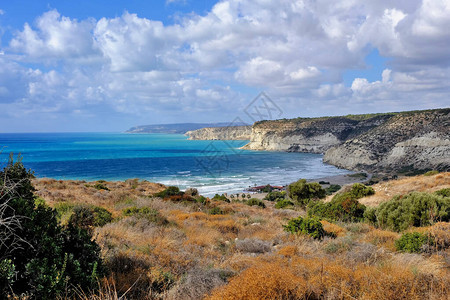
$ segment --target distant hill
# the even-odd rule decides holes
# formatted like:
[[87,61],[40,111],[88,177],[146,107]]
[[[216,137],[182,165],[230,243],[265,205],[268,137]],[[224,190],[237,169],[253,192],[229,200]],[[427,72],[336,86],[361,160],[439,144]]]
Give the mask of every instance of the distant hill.
[[207,127],[219,127],[236,126],[240,126],[249,125],[244,123],[240,122],[229,124],[231,123],[225,122],[220,123],[186,123],[166,124],[144,125],[137,126],[133,127],[126,131],[128,133],[155,133],[178,134],[185,134],[186,132],[195,130]]

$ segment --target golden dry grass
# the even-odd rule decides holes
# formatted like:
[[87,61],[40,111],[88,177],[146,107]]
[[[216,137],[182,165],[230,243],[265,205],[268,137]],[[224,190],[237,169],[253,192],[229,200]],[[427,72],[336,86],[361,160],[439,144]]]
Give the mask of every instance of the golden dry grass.
[[397,180],[393,180],[376,184],[372,186],[375,191],[375,195],[363,198],[358,201],[364,205],[372,207],[376,206],[383,202],[390,200],[393,196],[407,194],[414,191],[425,192],[431,192],[450,187],[450,172],[443,172],[438,174],[430,176],[424,176],[424,175],[402,178]]

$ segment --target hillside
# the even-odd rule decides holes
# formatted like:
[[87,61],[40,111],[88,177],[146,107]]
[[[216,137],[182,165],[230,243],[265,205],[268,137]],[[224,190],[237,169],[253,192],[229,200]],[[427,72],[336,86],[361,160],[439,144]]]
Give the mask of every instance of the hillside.
[[413,169],[422,170],[430,169],[443,170],[450,170],[450,109],[422,111],[399,113],[378,126],[353,138],[347,139],[343,144],[329,150],[325,153],[324,162],[348,169],[364,169],[372,171],[385,172]]
[[[112,212],[114,220],[108,224],[94,228],[95,241],[101,246],[102,255],[110,272],[101,285],[100,299],[118,298],[126,292],[127,299],[301,299],[305,298],[346,299],[380,299],[380,294],[386,299],[447,299],[450,294],[449,253],[449,222],[440,222],[432,226],[412,227],[400,233],[362,222],[320,221],[329,236],[317,240],[305,234],[291,234],[282,228],[291,219],[306,215],[306,211],[297,205],[284,209],[277,209],[274,202],[263,200],[264,205],[249,206],[246,202],[231,198],[231,203],[215,199],[204,199],[192,192],[196,201],[186,196],[159,197],[153,193],[164,190],[164,186],[143,181],[107,182],[63,181],[49,179],[35,179],[36,194],[57,211],[63,225],[80,205],[100,206]],[[387,182],[375,187],[375,195],[362,198],[361,203],[367,203],[379,196],[377,204],[388,201],[395,195],[406,195],[417,186],[423,192],[433,192],[449,185],[450,172],[429,176],[419,176]],[[420,253],[404,253],[396,249],[396,241],[406,232],[419,232],[432,235],[436,241],[446,241],[443,248],[430,249]]]
[[302,118],[286,120],[263,121],[255,123],[252,128],[250,143],[243,147],[244,149],[257,150],[322,153],[334,146],[339,145],[345,141],[360,134],[368,131],[385,122],[392,117],[392,113],[379,115],[369,116],[363,119],[359,119],[352,117],[334,117],[312,118]]
[[433,110],[382,114],[354,115],[340,117],[300,118],[287,120],[263,121],[255,123],[252,127],[252,131],[249,143],[243,149],[258,150],[302,152],[324,153],[324,162],[340,167],[352,170],[364,170],[372,172],[393,173],[400,171],[437,169],[438,170],[450,170],[450,109],[437,109]]

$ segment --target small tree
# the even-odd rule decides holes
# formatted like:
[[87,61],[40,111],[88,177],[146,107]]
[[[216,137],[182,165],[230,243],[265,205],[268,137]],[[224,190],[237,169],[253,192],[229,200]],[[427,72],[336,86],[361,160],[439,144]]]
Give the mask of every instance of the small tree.
[[303,207],[307,205],[311,200],[316,199],[321,199],[326,196],[326,192],[321,186],[321,185],[315,182],[307,183],[305,179],[301,179],[296,182],[289,185],[288,188],[288,193],[290,198],[298,202]]

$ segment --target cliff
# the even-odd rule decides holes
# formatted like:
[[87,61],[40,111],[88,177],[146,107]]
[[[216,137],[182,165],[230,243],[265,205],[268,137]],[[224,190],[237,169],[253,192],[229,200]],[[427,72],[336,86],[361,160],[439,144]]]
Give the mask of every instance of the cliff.
[[368,131],[385,122],[394,115],[392,114],[375,114],[373,115],[367,115],[336,117],[308,118],[302,118],[287,120],[263,121],[255,123],[252,128],[250,143],[245,146],[243,149],[300,152],[323,153],[332,147],[339,145],[348,139]]
[[243,149],[279,151],[324,153],[324,162],[340,167],[353,170],[362,170],[386,173],[415,169],[421,170],[434,169],[445,171],[450,170],[450,109],[441,109],[384,114],[352,115],[340,117],[302,118],[286,120],[264,121],[258,122],[253,125],[249,143]]
[[450,109],[433,110],[399,113],[380,125],[351,139],[346,140],[343,144],[328,150],[324,156],[324,162],[348,169],[363,169],[371,171],[387,172],[410,169],[435,169],[444,171],[450,169]]
[[249,140],[251,133],[251,126],[228,126],[226,127],[210,127],[186,132],[185,135],[189,136],[188,140]]

